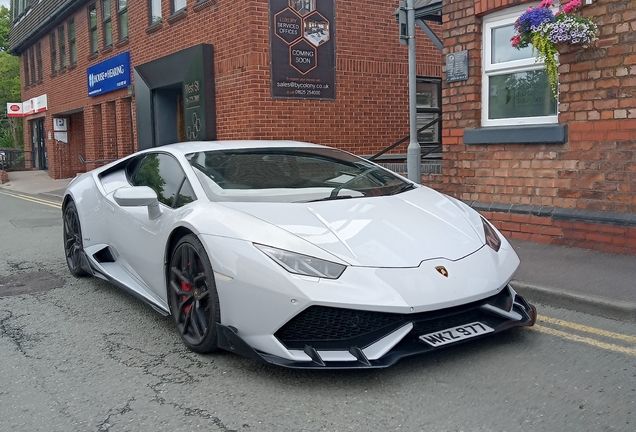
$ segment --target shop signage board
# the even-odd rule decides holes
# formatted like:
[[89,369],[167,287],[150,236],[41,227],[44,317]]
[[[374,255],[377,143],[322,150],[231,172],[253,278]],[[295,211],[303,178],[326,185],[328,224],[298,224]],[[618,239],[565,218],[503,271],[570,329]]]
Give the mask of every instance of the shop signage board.
[[89,96],[95,96],[129,86],[131,83],[130,52],[125,52],[92,66],[87,69],[87,83]]
[[47,94],[46,94],[21,102],[7,103],[7,117],[24,117],[43,112],[48,109],[48,101]]
[[23,103],[21,102],[14,102],[12,103],[7,103],[7,116],[10,117],[23,117]]
[[334,0],[269,0],[270,23],[271,93],[273,98],[310,99],[335,100],[336,96],[335,87],[336,83],[335,56],[335,18]]
[[185,134],[188,141],[202,140],[206,136],[205,89],[205,85],[203,61],[203,52],[201,51],[195,55],[189,70],[183,82],[184,120]]

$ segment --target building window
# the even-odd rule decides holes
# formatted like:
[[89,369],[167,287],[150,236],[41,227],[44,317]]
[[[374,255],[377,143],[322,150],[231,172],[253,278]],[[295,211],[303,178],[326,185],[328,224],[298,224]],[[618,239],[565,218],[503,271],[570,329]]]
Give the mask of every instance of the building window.
[[41,44],[39,41],[36,45],[36,49],[37,71],[37,77],[40,83],[43,79],[43,74],[42,57],[42,53]]
[[29,62],[28,54],[29,53],[25,52],[23,53],[23,57],[24,75],[25,87],[28,87],[30,84]]
[[52,72],[54,75],[57,71],[57,52],[56,37],[55,33],[51,33],[50,36],[50,40],[51,60],[51,64]]
[[531,47],[519,50],[511,46],[510,39],[514,33],[514,21],[525,11],[526,7],[510,8],[503,12],[490,15],[483,19],[482,126],[496,126],[558,123],[557,103],[551,91],[543,64],[536,62]]
[[128,38],[128,19],[127,0],[117,0],[118,27],[119,35],[119,41],[124,40]]
[[437,78],[418,77],[416,85],[417,127],[418,132],[417,136],[419,144],[424,148],[430,149],[434,149],[441,143],[440,139],[441,135],[441,120],[421,131],[419,130],[441,115],[441,80]]
[[14,21],[20,18],[30,8],[32,0],[14,0],[10,3],[12,3],[13,19]]
[[174,14],[186,8],[186,4],[187,0],[172,0],[172,14]]
[[97,15],[96,4],[91,4],[88,9],[89,15],[89,22],[90,44],[90,50],[91,54],[96,54],[98,51],[98,24]]
[[77,61],[77,49],[76,40],[75,27],[74,20],[70,20],[68,23],[68,31],[69,53],[69,62],[70,66],[76,65]]
[[150,27],[151,26],[158,23],[162,21],[161,2],[161,0],[149,0],[150,23]]
[[29,50],[29,61],[31,68],[30,67],[31,79],[31,83],[34,84],[37,82],[36,77],[35,56],[35,50],[32,46]]
[[67,64],[66,63],[66,41],[64,31],[64,27],[62,26],[58,28],[59,57],[60,59],[60,70],[65,69]]
[[112,46],[113,41],[112,30],[111,5],[111,0],[102,0],[102,17],[103,25],[104,43],[104,47],[108,47]]

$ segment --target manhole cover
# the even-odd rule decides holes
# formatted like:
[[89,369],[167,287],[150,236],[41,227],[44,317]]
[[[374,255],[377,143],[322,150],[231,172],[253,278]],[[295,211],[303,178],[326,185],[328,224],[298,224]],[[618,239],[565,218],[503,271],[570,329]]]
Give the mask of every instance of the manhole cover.
[[55,217],[57,218],[34,219],[11,220],[10,222],[17,228],[30,228],[51,227],[58,226],[62,225],[62,219]]
[[37,271],[39,272],[22,273],[5,276],[0,276],[0,297],[34,293],[47,291],[62,287],[65,281],[60,277],[45,271]]

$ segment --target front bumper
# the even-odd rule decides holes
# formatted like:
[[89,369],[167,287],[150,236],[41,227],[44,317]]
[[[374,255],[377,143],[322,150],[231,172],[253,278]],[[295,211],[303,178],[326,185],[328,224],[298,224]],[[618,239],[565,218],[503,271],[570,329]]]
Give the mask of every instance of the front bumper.
[[306,309],[293,318],[275,334],[281,344],[298,358],[299,354],[307,360],[293,360],[257,351],[242,339],[234,327],[217,324],[219,347],[253,359],[289,368],[321,369],[376,368],[388,367],[402,358],[438,349],[482,337],[481,335],[435,347],[420,340],[420,336],[475,322],[482,323],[493,329],[493,333],[520,326],[532,326],[536,319],[536,308],[519,295],[508,285],[497,294],[482,300],[459,306],[436,311],[407,314],[361,311],[340,308],[312,307]]

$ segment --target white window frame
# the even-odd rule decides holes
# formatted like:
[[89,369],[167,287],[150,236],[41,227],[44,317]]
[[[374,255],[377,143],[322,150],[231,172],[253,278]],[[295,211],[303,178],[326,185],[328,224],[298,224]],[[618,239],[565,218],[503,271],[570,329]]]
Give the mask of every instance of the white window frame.
[[492,45],[492,30],[499,27],[509,26],[515,22],[517,18],[523,14],[529,6],[536,7],[538,4],[526,4],[522,6],[510,8],[484,17],[482,29],[482,119],[482,127],[523,125],[546,124],[558,123],[558,100],[557,104],[557,111],[555,115],[528,117],[521,117],[501,119],[488,119],[489,105],[489,76],[544,69],[543,62],[537,62],[534,56],[528,58],[493,64],[491,51]]

